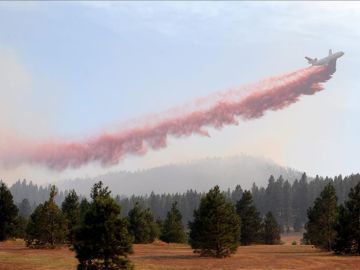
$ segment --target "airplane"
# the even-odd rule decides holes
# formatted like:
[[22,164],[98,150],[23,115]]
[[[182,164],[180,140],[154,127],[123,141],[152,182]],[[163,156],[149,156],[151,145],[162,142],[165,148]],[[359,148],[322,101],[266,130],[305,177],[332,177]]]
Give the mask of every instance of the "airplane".
[[310,64],[313,66],[336,66],[336,60],[344,55],[344,52],[339,51],[341,52],[332,53],[332,51],[330,48],[328,56],[319,60],[316,58],[313,59],[309,57],[305,57],[305,59],[307,59],[309,64]]

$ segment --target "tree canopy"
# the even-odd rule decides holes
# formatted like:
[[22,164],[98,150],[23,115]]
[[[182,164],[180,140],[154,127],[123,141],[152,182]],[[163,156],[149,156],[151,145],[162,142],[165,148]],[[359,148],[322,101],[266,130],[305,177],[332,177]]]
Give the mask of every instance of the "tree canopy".
[[261,232],[261,219],[260,214],[253,203],[252,196],[250,191],[244,191],[242,198],[237,202],[236,206],[236,210],[241,220],[241,228],[240,241],[242,245],[249,245],[257,242],[260,240]]
[[180,212],[177,208],[177,202],[173,203],[171,208],[167,215],[167,216],[165,220],[162,225],[162,228],[160,238],[163,241],[169,243],[182,243],[186,242],[186,235],[182,221],[182,216]]
[[194,211],[194,221],[189,223],[190,233],[188,238],[192,248],[203,256],[226,257],[237,250],[240,230],[240,219],[235,210],[234,206],[230,203],[226,201],[225,197],[220,191],[219,186],[214,186],[201,200],[199,208]]
[[128,228],[130,233],[134,238],[134,243],[151,243],[158,237],[160,233],[158,225],[154,220],[153,214],[149,208],[145,209],[141,207],[139,203],[136,203],[133,209],[129,211],[128,218],[129,224]]
[[320,195],[315,201],[313,207],[310,207],[308,211],[308,221],[305,227],[307,232],[304,235],[304,240],[320,248],[330,251],[332,248],[336,235],[335,226],[337,222],[338,215],[337,200],[336,193],[334,187],[329,183],[320,194]]
[[337,237],[336,238],[334,248],[335,252],[339,253],[350,254],[355,254],[360,255],[360,182],[353,188],[352,188],[349,194],[348,199],[343,206],[340,206],[339,213],[339,220],[336,226]]
[[80,220],[80,209],[79,198],[75,191],[73,190],[68,193],[66,197],[62,204],[62,211],[67,221],[68,229],[67,240],[69,244],[72,244],[74,239],[74,231],[75,227],[79,224]]
[[12,194],[4,183],[0,181],[0,241],[2,241],[6,240],[10,237],[11,237],[14,232],[14,231],[16,224],[16,218],[18,213],[18,209],[14,203]]
[[79,261],[78,269],[83,270],[104,269],[104,270],[127,269],[132,269],[132,266],[126,258],[129,253],[132,253],[132,238],[127,229],[128,224],[126,219],[120,216],[121,208],[110,195],[107,187],[103,187],[102,181],[94,185],[91,194],[92,201],[89,205],[88,209],[84,215],[79,227],[75,231],[75,237],[73,246],[76,253],[76,257]]
[[281,243],[280,242],[280,228],[275,218],[271,212],[268,212],[265,217],[263,223],[263,236],[262,234],[263,242],[266,244],[272,245]]
[[26,243],[28,247],[39,248],[44,248],[48,247],[53,248],[64,243],[65,243],[67,232],[67,223],[65,218],[63,214],[55,202],[55,197],[57,193],[56,187],[52,186],[49,199],[45,203],[38,206],[30,217],[30,219],[26,229]]

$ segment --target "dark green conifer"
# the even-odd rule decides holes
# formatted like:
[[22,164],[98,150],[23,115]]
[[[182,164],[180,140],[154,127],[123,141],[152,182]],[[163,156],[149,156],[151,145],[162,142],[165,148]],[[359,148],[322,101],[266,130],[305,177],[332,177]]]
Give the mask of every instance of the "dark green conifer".
[[339,219],[336,228],[337,235],[333,249],[338,253],[349,254],[353,254],[360,255],[360,182],[355,187],[351,189],[349,194],[348,199],[344,204],[344,206],[340,206],[339,211]]
[[309,243],[314,245],[319,248],[327,250],[331,250],[336,236],[335,226],[337,222],[338,214],[337,203],[337,199],[335,189],[332,184],[328,184],[320,194],[320,195],[315,201],[313,207],[308,208],[308,221],[305,227],[306,231],[304,234],[304,240]]
[[90,207],[90,204],[86,198],[83,198],[80,203],[79,210],[80,208],[80,219],[81,221],[84,217],[86,213]]
[[194,211],[194,221],[189,223],[190,232],[189,237],[189,241],[193,250],[203,256],[211,256],[220,258],[228,256],[236,251],[238,246],[238,241],[240,230],[240,220],[232,204],[227,202],[224,196],[220,191],[219,186],[214,186],[201,200],[199,208]]
[[18,209],[14,203],[13,201],[13,197],[6,185],[2,182],[0,180],[0,241],[3,241],[7,239],[12,236],[16,225],[16,218],[18,213]]
[[14,226],[14,228],[12,232],[12,236],[15,238],[19,238],[24,239],[26,238],[26,230],[28,222],[29,221],[25,218],[19,215],[20,216],[17,216]]
[[30,219],[26,229],[26,243],[28,247],[37,248],[44,248],[48,247],[53,248],[64,243],[65,243],[67,231],[67,223],[65,218],[63,214],[59,208],[55,203],[55,197],[57,193],[56,187],[52,185],[49,200],[42,204],[38,206],[30,217]]
[[92,201],[81,222],[79,227],[75,231],[75,237],[73,246],[76,253],[76,257],[79,261],[78,270],[87,270],[102,269],[107,270],[132,269],[133,267],[127,259],[127,255],[132,252],[132,238],[127,229],[127,220],[120,217],[121,209],[114,199],[110,197],[110,193],[107,188],[103,186],[102,181],[94,185],[91,194]]
[[242,245],[249,245],[260,241],[261,233],[261,220],[260,215],[255,206],[253,202],[252,197],[250,191],[244,191],[242,198],[237,202],[236,209],[237,213],[241,220],[241,228],[240,241]]
[[67,240],[69,244],[72,244],[74,239],[74,231],[75,227],[79,224],[80,220],[80,209],[79,198],[74,189],[68,193],[68,194],[62,204],[62,211],[64,215],[67,220],[68,228]]
[[152,243],[155,239],[160,234],[158,225],[155,221],[150,209],[146,209],[142,208],[138,202],[137,202],[133,208],[129,212],[128,216],[129,226],[128,228],[130,233],[134,238],[134,243]]
[[279,225],[274,217],[271,212],[268,212],[264,219],[263,226],[263,239],[264,243],[270,245],[279,244],[280,242],[280,229]]
[[186,242],[186,235],[182,221],[182,216],[180,212],[177,208],[177,204],[176,202],[172,204],[172,206],[170,210],[167,214],[167,216],[164,222],[163,221],[160,239],[165,242],[170,243],[182,243]]

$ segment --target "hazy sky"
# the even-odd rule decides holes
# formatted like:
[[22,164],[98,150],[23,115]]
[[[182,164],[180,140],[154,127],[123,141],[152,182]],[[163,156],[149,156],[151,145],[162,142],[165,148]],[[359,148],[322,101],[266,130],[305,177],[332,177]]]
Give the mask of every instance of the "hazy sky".
[[108,2],[0,2],[0,150],[10,136],[41,139],[56,138],[81,138],[120,128],[121,124],[151,113],[163,111],[217,91],[241,85],[308,66],[303,56],[318,57],[326,56],[329,49],[345,51],[345,56],[339,60],[337,71],[325,86],[325,90],[313,96],[302,97],[301,101],[281,111],[267,113],[263,118],[254,121],[240,122],[239,126],[210,131],[211,138],[195,136],[182,139],[170,139],[168,149],[148,152],[147,156],[126,158],[120,165],[107,168],[92,164],[80,169],[54,172],[42,167],[25,165],[17,168],[0,168],[0,177],[10,184],[21,177],[41,183],[71,177],[101,174],[110,171],[133,170],[207,157],[246,154],[266,157],[278,163],[304,171],[311,175],[331,175],[359,172],[360,134],[359,116],[360,84],[359,78],[360,2],[310,2]]

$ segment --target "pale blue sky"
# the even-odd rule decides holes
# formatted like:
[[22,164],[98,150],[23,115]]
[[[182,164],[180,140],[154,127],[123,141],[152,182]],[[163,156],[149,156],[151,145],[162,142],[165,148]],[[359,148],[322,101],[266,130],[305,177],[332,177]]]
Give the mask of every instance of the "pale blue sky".
[[[227,156],[245,153],[264,157],[312,174],[332,175],[342,173],[359,172],[360,129],[358,118],[360,112],[359,69],[360,49],[358,44],[360,37],[360,4],[355,2],[338,3],[334,2],[133,2],[20,2],[16,3],[0,2],[0,108],[3,133],[14,132],[20,137],[83,137],[120,127],[122,122],[183,104],[197,97],[209,95],[217,91],[252,82],[307,66],[304,56],[324,57],[329,49],[345,51],[345,56],[338,62],[338,69],[332,80],[327,83],[324,91],[314,96],[305,97],[297,104],[282,111],[269,113],[262,119],[217,131],[211,130],[211,138],[194,137],[178,140],[171,139],[169,148],[140,157],[130,157],[116,167],[102,168],[93,164],[79,170],[71,170],[58,174],[39,167],[25,166],[14,169],[2,169],[6,181],[11,182],[20,177],[32,178],[40,182],[60,179],[65,177],[91,175],[122,169],[133,170],[211,156]],[[6,140],[0,136],[0,144]]]

